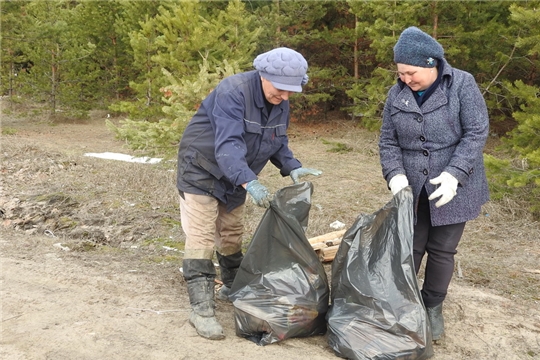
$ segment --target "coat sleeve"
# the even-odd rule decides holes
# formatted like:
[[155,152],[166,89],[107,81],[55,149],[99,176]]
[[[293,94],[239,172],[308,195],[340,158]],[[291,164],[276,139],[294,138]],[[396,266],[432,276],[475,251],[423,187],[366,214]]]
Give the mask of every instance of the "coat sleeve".
[[461,186],[466,186],[470,177],[475,171],[475,166],[483,155],[483,151],[489,132],[489,120],[487,108],[483,97],[472,75],[465,72],[464,80],[458,90],[459,104],[460,104],[459,117],[462,134],[461,138],[449,162],[444,171],[448,172],[456,178]]
[[392,89],[391,89],[386,101],[383,112],[383,117],[379,141],[379,149],[381,166],[383,175],[387,182],[396,175],[401,174],[406,175],[406,172],[403,163],[402,151],[398,141],[397,132],[391,118],[391,104],[393,100]]

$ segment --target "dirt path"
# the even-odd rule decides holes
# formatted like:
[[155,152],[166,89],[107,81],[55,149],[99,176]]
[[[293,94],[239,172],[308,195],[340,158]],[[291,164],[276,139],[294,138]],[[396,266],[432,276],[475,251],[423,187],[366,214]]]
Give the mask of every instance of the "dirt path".
[[[187,293],[176,261],[149,261],[158,250],[136,243],[115,247],[97,247],[87,252],[68,247],[80,240],[52,233],[13,230],[13,220],[4,219],[4,226],[0,228],[1,297],[2,301],[1,322],[0,358],[5,360],[20,359],[212,359],[230,360],[249,359],[332,359],[337,358],[327,344],[325,336],[289,340],[263,347],[235,335],[232,305],[218,302],[217,315],[225,330],[226,339],[222,341],[208,341],[198,336],[187,320],[189,312]],[[538,301],[499,296],[489,289],[478,288],[455,277],[444,309],[448,334],[445,344],[436,346],[434,359],[540,359],[540,305]],[[42,158],[42,151],[56,151],[56,158],[61,164],[79,159],[82,164],[81,154],[85,152],[120,151],[122,147],[105,128],[103,119],[82,123],[65,123],[52,127],[46,124],[21,124],[21,120],[13,119],[2,124],[18,130],[7,143],[14,145],[17,141],[34,147],[27,156]],[[36,186],[37,179],[46,178],[45,172],[25,178],[20,170],[36,159],[29,158],[16,164],[9,164],[15,157],[7,147],[3,137],[2,208],[15,197],[26,196],[23,184],[16,185],[19,193],[13,194],[15,186],[9,182],[16,178],[31,179],[28,185]],[[314,146],[293,137],[291,142],[296,151],[303,152],[303,146]],[[43,187],[57,188],[55,181],[42,180]],[[97,184],[84,184],[86,177],[80,177],[81,187],[88,186],[88,192]],[[377,188],[381,185],[378,179],[374,184],[363,184]],[[532,281],[540,281],[539,275],[531,274]]]

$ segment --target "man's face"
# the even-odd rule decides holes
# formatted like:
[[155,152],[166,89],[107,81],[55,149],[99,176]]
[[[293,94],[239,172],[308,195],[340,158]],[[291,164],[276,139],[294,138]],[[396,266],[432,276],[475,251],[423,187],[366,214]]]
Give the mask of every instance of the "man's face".
[[265,79],[261,76],[262,86],[263,92],[268,102],[272,104],[277,105],[284,101],[288,100],[290,95],[293,93],[292,91],[280,90],[274,87],[270,81]]

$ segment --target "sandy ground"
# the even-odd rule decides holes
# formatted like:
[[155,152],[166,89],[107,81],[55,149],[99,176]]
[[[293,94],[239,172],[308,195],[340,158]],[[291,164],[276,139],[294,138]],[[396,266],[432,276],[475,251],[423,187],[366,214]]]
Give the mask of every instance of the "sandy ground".
[[[35,234],[14,230],[5,224],[0,229],[1,303],[0,358],[7,360],[18,359],[256,359],[336,359],[324,336],[288,340],[263,347],[235,335],[232,304],[218,302],[217,317],[224,327],[226,338],[220,342],[200,338],[188,322],[189,309],[185,285],[176,264],[141,262],[142,250],[137,246],[132,247],[82,252],[63,248],[55,234]],[[434,359],[540,359],[540,303],[536,300],[524,300],[496,295],[493,291],[454,279],[444,309],[448,334],[444,343],[436,346]],[[114,151],[120,149],[101,121],[93,123],[66,123],[40,131],[25,130],[22,125],[14,136],[35,146],[83,152]],[[8,194],[3,180],[2,193],[5,202],[17,194]],[[2,179],[7,179],[7,163],[2,163]],[[18,127],[16,121],[9,125]],[[539,275],[531,274],[539,281]]]

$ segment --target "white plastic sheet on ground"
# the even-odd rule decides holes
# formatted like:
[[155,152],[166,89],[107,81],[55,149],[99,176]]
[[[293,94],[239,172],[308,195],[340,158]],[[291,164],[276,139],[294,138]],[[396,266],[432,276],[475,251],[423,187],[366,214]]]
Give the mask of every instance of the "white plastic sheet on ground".
[[142,157],[136,157],[129,155],[125,154],[108,152],[102,153],[85,153],[84,156],[95,157],[105,159],[124,161],[129,162],[142,163],[153,164],[161,162],[162,159],[158,158]]

